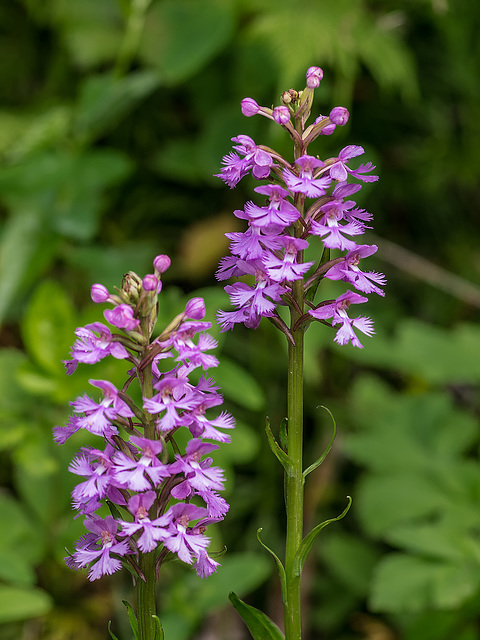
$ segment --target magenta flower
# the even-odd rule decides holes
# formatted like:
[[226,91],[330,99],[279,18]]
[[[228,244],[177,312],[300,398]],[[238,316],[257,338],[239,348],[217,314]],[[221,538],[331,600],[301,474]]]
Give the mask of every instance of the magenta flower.
[[349,251],[342,261],[336,264],[329,269],[324,276],[332,280],[343,280],[353,285],[356,289],[365,293],[376,293],[382,296],[386,294],[376,285],[386,285],[386,280],[384,275],[373,271],[365,272],[361,271],[358,265],[361,258],[370,256],[377,251],[377,245],[358,245],[353,250]]
[[136,541],[138,548],[144,553],[152,551],[158,546],[158,542],[164,540],[167,534],[165,530],[157,525],[156,518],[152,521],[149,516],[149,510],[155,501],[156,493],[151,490],[140,494],[136,494],[131,497],[128,502],[128,509],[134,517],[134,522],[130,522],[122,520],[118,522],[122,527],[122,531],[120,535],[130,537],[141,531],[143,532]]
[[[134,445],[130,457],[121,451],[117,451],[113,457],[113,461],[115,465],[113,472],[115,480],[118,484],[125,488],[136,491],[144,491],[158,485],[165,479],[171,475],[171,471],[168,465],[163,464],[158,458],[163,448],[161,441],[134,436],[130,436],[130,444]],[[140,451],[140,456],[137,452],[138,448]]]
[[312,198],[317,198],[324,195],[331,183],[331,179],[328,175],[318,178],[314,177],[315,169],[325,167],[324,162],[312,156],[307,155],[303,155],[295,161],[295,164],[301,168],[299,177],[287,169],[284,170],[283,175],[284,180],[289,190],[294,193],[302,193]]
[[347,180],[349,174],[364,182],[372,182],[378,180],[378,176],[366,176],[364,174],[376,168],[371,162],[361,165],[355,170],[348,168],[348,162],[351,158],[356,157],[364,153],[363,147],[356,145],[349,145],[340,151],[336,162],[330,166],[330,177],[340,182]]
[[84,526],[92,533],[79,540],[79,543],[84,543],[73,554],[71,563],[76,567],[81,568],[85,567],[93,562],[90,568],[89,579],[92,581],[99,578],[104,575],[110,575],[118,570],[122,567],[121,561],[117,556],[123,556],[131,552],[127,541],[117,541],[118,524],[110,514],[103,519],[98,516],[94,515],[85,517]]
[[[113,336],[109,329],[102,323],[96,322],[77,329],[74,334],[78,337],[71,350],[72,361],[64,361],[68,375],[72,374],[75,370],[79,362],[93,364],[110,355],[118,359],[128,358],[129,354],[123,345],[113,340]],[[94,332],[99,333],[98,337]]]
[[314,261],[302,263],[296,263],[297,253],[307,248],[309,243],[306,240],[289,236],[282,236],[280,239],[284,248],[284,255],[280,258],[273,254],[266,255],[263,261],[267,274],[275,282],[292,281],[303,278],[303,276],[314,263]]
[[121,304],[112,309],[108,309],[104,311],[105,319],[111,324],[121,329],[130,330],[136,329],[140,325],[140,320],[134,317],[134,309],[129,305],[125,304]]
[[344,345],[350,342],[355,346],[362,348],[362,346],[353,330],[353,326],[358,329],[368,336],[374,333],[373,324],[370,318],[364,317],[358,317],[354,319],[349,318],[347,312],[350,304],[355,304],[367,302],[367,298],[351,291],[347,291],[346,293],[340,296],[333,302],[319,307],[308,312],[314,318],[320,320],[332,318],[332,325],[341,324],[336,335],[335,340],[339,345]]

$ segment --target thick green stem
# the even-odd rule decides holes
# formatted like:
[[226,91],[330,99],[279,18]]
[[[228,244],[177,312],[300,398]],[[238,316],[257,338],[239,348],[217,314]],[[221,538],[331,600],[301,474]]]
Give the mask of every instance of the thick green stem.
[[[287,526],[286,535],[286,553],[285,560],[286,582],[286,594],[284,594],[284,615],[286,640],[301,640],[301,577],[296,575],[294,571],[294,560],[303,538],[303,400],[303,359],[304,331],[302,326],[293,333],[295,346],[289,343],[288,382],[288,455],[293,463],[287,472],[285,493]],[[293,294],[301,309],[303,309],[303,282],[296,281],[293,286]],[[296,309],[292,309],[292,328],[301,315]]]
[[156,616],[156,604],[155,589],[156,583],[155,568],[156,560],[154,551],[149,553],[140,554],[139,559],[140,568],[146,580],[138,579],[136,590],[137,592],[137,616],[138,622],[139,640],[155,640],[156,632],[156,623],[153,616]]

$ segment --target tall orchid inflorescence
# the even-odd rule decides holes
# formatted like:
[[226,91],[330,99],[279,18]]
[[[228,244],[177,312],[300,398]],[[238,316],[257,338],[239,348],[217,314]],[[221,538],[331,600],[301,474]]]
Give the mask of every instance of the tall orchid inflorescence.
[[[380,287],[386,282],[382,274],[359,269],[360,259],[376,253],[376,245],[358,244],[353,240],[363,234],[373,215],[357,206],[352,198],[362,187],[362,183],[376,181],[378,177],[370,173],[375,167],[369,162],[352,169],[350,162],[365,152],[360,145],[347,145],[335,156],[323,160],[308,153],[309,146],[320,136],[332,134],[337,127],[347,123],[350,114],[345,107],[334,107],[327,116],[320,115],[308,125],[315,90],[322,80],[323,72],[318,66],[307,70],[305,90],[298,92],[292,89],[283,93],[281,105],[272,109],[260,106],[251,98],[245,98],[240,107],[247,118],[259,114],[272,120],[287,132],[293,143],[293,157],[289,160],[265,145],[257,145],[247,134],[233,137],[234,151],[223,157],[223,166],[218,176],[232,189],[249,172],[261,183],[254,191],[265,199],[261,205],[251,201],[233,215],[247,222],[246,231],[225,234],[231,240],[230,255],[222,259],[216,276],[220,281],[234,277],[240,280],[225,287],[236,310],[218,312],[218,322],[224,332],[239,323],[254,329],[258,327],[262,317],[266,317],[286,335],[288,342],[288,387],[287,432],[278,444],[267,421],[266,431],[270,446],[285,470],[286,537],[284,563],[273,552],[281,582],[286,640],[300,640],[302,631],[300,585],[303,565],[316,536],[329,521],[320,524],[303,536],[303,488],[306,477],[322,462],[333,443],[332,439],[325,453],[304,470],[303,463],[303,365],[304,331],[314,319],[337,329],[334,340],[341,345],[349,343],[362,348],[356,330],[368,336],[373,333],[373,323],[367,316],[349,317],[349,306],[367,302],[366,293],[384,294]],[[254,638],[281,638],[282,634],[265,615],[233,597],[232,601],[249,626]],[[350,288],[335,299],[317,300],[323,279],[343,280]],[[322,240],[323,248],[316,260],[304,260],[304,253],[313,235]],[[259,625],[263,630],[258,636],[254,626]],[[279,313],[280,306],[290,313]]]
[[[203,321],[205,308],[202,298],[192,298],[184,309],[156,338],[152,337],[157,318],[157,298],[162,289],[161,275],[169,268],[170,258],[160,254],[153,262],[154,272],[141,278],[131,271],[124,278],[122,286],[113,296],[102,284],[92,285],[91,296],[95,303],[109,303],[114,306],[103,313],[112,330],[99,321],[77,329],[70,360],[65,363],[68,374],[72,374],[79,363],[93,364],[109,356],[127,361],[131,367],[122,389],[118,389],[108,380],[89,380],[91,385],[103,395],[99,402],[84,394],[71,403],[74,413],[66,426],[54,428],[54,438],[61,445],[77,431],[84,429],[102,439],[104,447],[83,447],[71,463],[70,471],[84,479],[73,489],[73,507],[83,516],[88,533],[76,543],[75,551],[66,559],[67,565],[79,569],[90,566],[89,579],[94,580],[128,565],[136,580],[137,593],[138,637],[142,640],[153,640],[160,625],[155,609],[155,584],[161,564],[173,556],[194,566],[199,576],[207,576],[216,570],[217,562],[208,555],[209,538],[205,535],[206,525],[223,520],[229,506],[218,492],[223,489],[223,471],[213,465],[209,454],[219,447],[209,441],[228,442],[231,438],[221,430],[234,428],[233,417],[224,411],[215,417],[209,415],[209,409],[222,405],[222,396],[211,378],[197,374],[195,383],[190,376],[199,367],[205,371],[218,365],[217,359],[208,353],[217,343],[206,331],[212,324]],[[181,451],[175,436],[182,428],[189,436],[185,449]],[[105,503],[111,514],[103,516],[96,513]]]
[[[323,73],[319,67],[311,67],[307,72],[307,86],[303,92],[287,91],[282,95],[283,105],[272,109],[261,107],[250,97],[242,100],[242,112],[247,117],[259,114],[272,119],[286,130],[294,143],[294,162],[288,161],[269,147],[258,145],[246,134],[233,137],[235,151],[224,157],[220,177],[231,189],[250,171],[256,179],[269,182],[255,188],[255,192],[266,197],[267,201],[263,206],[248,201],[243,210],[233,212],[236,217],[247,221],[248,227],[245,232],[229,233],[231,255],[222,259],[217,275],[220,281],[231,277],[254,276],[255,285],[238,282],[224,287],[237,310],[218,313],[222,330],[231,329],[237,322],[256,329],[262,316],[269,318],[293,341],[292,332],[279,316],[277,305],[286,305],[302,310],[294,328],[307,324],[313,319],[324,321],[330,319],[333,326],[339,325],[335,339],[337,343],[362,347],[354,328],[368,335],[373,333],[372,321],[366,317],[349,318],[349,305],[367,302],[366,296],[349,290],[335,300],[313,301],[321,279],[342,280],[362,293],[384,294],[380,287],[386,281],[382,274],[361,271],[358,265],[361,258],[372,255],[377,249],[376,245],[356,244],[352,237],[360,236],[373,216],[357,206],[351,197],[361,189],[359,182],[375,182],[379,177],[369,174],[375,167],[369,162],[354,169],[349,166],[350,160],[364,153],[362,146],[348,145],[337,156],[323,160],[307,153],[309,145],[319,136],[332,134],[337,126],[346,124],[350,115],[345,107],[333,107],[328,117],[320,115],[311,125],[305,126],[311,111],[314,89],[319,86]],[[324,249],[320,261],[303,261],[303,254],[312,235],[322,238]],[[336,250],[343,255],[333,257],[332,250]],[[301,286],[303,294],[300,300],[297,294]]]

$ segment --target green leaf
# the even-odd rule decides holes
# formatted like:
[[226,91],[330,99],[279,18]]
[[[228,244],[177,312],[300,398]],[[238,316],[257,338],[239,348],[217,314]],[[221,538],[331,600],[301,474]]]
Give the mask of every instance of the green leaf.
[[57,238],[52,236],[44,220],[35,209],[27,209],[17,210],[12,214],[4,225],[0,241],[0,324],[6,318],[11,308],[31,283],[41,277],[43,271],[52,259],[57,246]]
[[232,604],[241,616],[251,633],[254,640],[285,640],[284,635],[276,625],[261,611],[245,603],[238,598],[235,593],[231,592],[229,598]]
[[321,405],[321,408],[325,409],[329,414],[332,420],[333,426],[333,434],[331,439],[325,450],[321,456],[311,465],[307,469],[303,471],[303,475],[304,481],[308,474],[315,470],[317,467],[321,465],[330,451],[333,445],[336,435],[337,429],[335,420],[333,415],[327,407]]
[[120,79],[111,74],[103,74],[88,77],[81,88],[74,125],[74,132],[81,138],[93,139],[117,126],[119,121],[123,118],[142,100],[154,91],[159,85],[159,78],[157,73],[151,70],[135,71]]
[[0,625],[11,622],[25,620],[46,614],[53,608],[53,601],[49,594],[40,589],[21,589],[4,585],[0,585]]
[[398,472],[389,476],[373,474],[367,476],[360,480],[356,498],[357,513],[364,530],[374,537],[380,536],[396,525],[413,518],[428,517],[436,514],[445,509],[449,501],[435,481],[419,474]]
[[399,613],[408,612],[417,612],[433,607],[448,609],[459,606],[476,592],[480,584],[480,577],[478,573],[478,568],[470,563],[461,565],[436,561],[400,553],[392,553],[385,556],[377,567],[374,576],[371,597],[371,605],[373,610]]
[[156,627],[156,632],[155,640],[164,640],[164,632],[159,618],[155,615],[151,617],[153,617],[155,621]]
[[132,607],[126,600],[122,600],[122,602],[126,608],[128,615],[131,628],[135,638],[135,640],[138,640],[139,636],[138,629],[138,621],[134,611]]
[[219,384],[225,396],[234,401],[241,406],[254,411],[258,411],[264,408],[265,402],[265,397],[262,389],[253,376],[245,369],[225,356],[222,356],[219,367],[216,369],[214,377],[216,382]]
[[111,631],[111,620],[109,620],[107,628],[110,636],[111,639],[112,637],[112,640],[119,640],[117,636]]
[[55,282],[51,280],[45,280],[38,287],[33,295],[28,309],[23,319],[21,327],[23,340],[32,358],[46,371],[55,375],[63,375],[64,371],[62,360],[67,359],[75,326],[75,313],[71,302],[65,291]]
[[266,421],[265,429],[266,433],[268,442],[272,451],[276,457],[282,465],[287,473],[292,469],[293,463],[291,459],[288,455],[280,446],[275,439],[271,430],[269,418],[267,416]]
[[260,544],[271,554],[275,561],[280,580],[281,586],[282,599],[285,599],[287,591],[286,588],[286,575],[284,567],[281,561],[277,555],[261,540],[260,535],[262,528],[257,529],[257,538]]
[[348,512],[352,503],[352,497],[347,496],[348,503],[347,506],[339,516],[327,520],[314,527],[305,537],[295,555],[293,571],[296,577],[301,576],[304,564],[309,553],[317,536],[325,527],[334,522],[341,520]]
[[[26,360],[26,354],[18,350],[3,348],[0,352],[0,388],[2,392],[0,395],[0,415],[21,413],[25,406],[25,394],[19,386],[17,380],[18,371],[22,367]],[[0,421],[0,431],[4,425]]]
[[358,536],[344,533],[336,529],[322,540],[321,551],[322,561],[341,584],[343,589],[353,593],[358,597],[364,598],[369,593],[373,570],[381,554],[373,546]]
[[139,54],[145,62],[158,68],[162,79],[170,86],[183,82],[201,69],[223,49],[233,34],[234,20],[233,3],[223,0],[164,0],[154,4],[148,12]]

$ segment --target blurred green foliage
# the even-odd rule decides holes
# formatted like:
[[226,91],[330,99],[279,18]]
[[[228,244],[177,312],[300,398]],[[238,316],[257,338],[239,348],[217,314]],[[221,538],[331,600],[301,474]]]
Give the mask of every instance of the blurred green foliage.
[[[77,326],[100,318],[87,298],[91,282],[118,285],[124,271],[148,272],[154,255],[168,252],[172,258],[160,309],[160,322],[167,323],[193,292],[206,298],[209,320],[227,299],[212,276],[236,222],[230,212],[252,197],[248,178],[233,192],[213,178],[234,134],[246,133],[289,154],[288,143],[272,123],[240,116],[239,101],[248,94],[267,106],[290,85],[301,89],[307,66],[322,65],[326,74],[318,93],[318,112],[343,103],[352,113],[351,123],[315,149],[321,156],[351,143],[364,145],[381,173],[379,183],[365,187],[361,205],[373,212],[380,250],[383,235],[473,283],[479,281],[480,261],[477,247],[480,161],[479,4],[474,0],[301,0],[10,0],[0,5],[0,378],[0,624],[1,639],[74,640],[105,638],[108,619],[120,640],[130,640],[121,599],[130,597],[130,580],[116,576],[93,585],[63,565],[64,550],[83,532],[81,520],[72,520],[70,492],[75,480],[67,470],[74,451],[87,442],[78,438],[60,448],[52,443],[51,428],[67,420],[68,402],[84,391],[89,377],[106,377],[120,384],[125,372],[121,363],[83,367],[69,380],[62,369]],[[307,528],[343,511],[347,493],[355,499],[347,518],[322,532],[305,572],[305,639],[348,640],[480,640],[479,433],[480,332],[475,305],[460,293],[445,293],[442,271],[432,287],[422,264],[394,263],[387,249],[370,265],[388,275],[387,298],[368,302],[378,333],[360,350],[336,347],[327,328],[315,324],[309,329],[306,368],[306,465],[314,461],[330,438],[331,424],[319,405],[327,405],[335,414],[340,432],[332,453],[306,481]],[[231,589],[280,621],[273,603],[279,588],[270,557],[257,544],[256,529],[263,526],[262,540],[281,554],[283,476],[262,435],[267,413],[274,429],[285,416],[285,344],[269,324],[257,330],[218,335],[221,364],[216,377],[238,422],[231,446],[222,447],[215,460],[227,469],[230,516],[213,534],[215,548],[229,547],[218,575],[202,582],[177,565],[168,565],[159,594],[168,639],[230,638],[237,621],[226,597]]]

